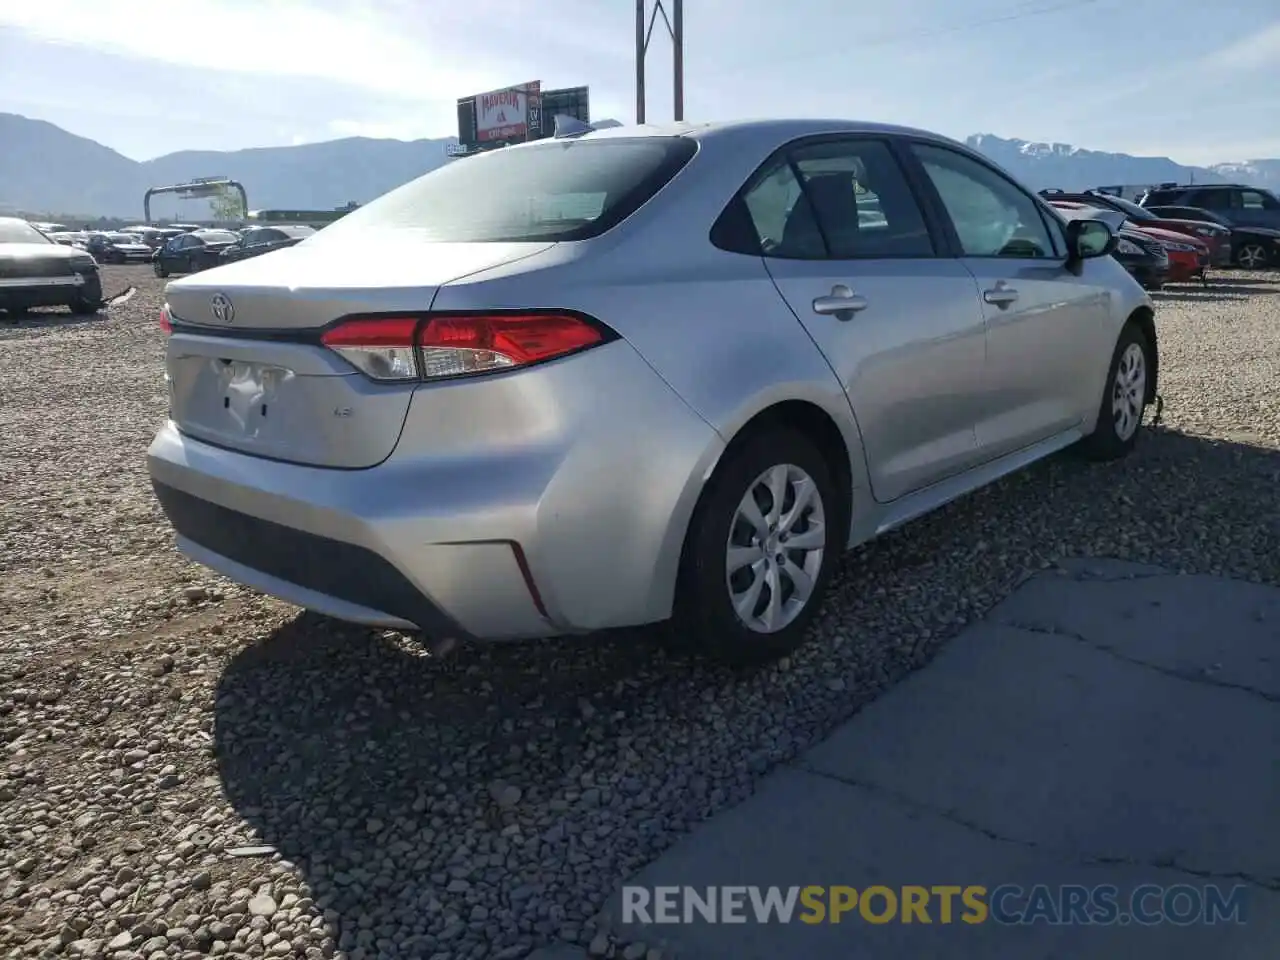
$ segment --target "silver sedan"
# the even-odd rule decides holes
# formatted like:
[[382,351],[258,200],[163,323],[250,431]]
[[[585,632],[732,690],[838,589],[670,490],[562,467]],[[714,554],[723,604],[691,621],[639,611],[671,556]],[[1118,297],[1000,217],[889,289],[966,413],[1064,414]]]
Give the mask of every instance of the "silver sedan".
[[669,621],[677,638],[735,662],[775,657],[802,640],[841,552],[1070,445],[1103,460],[1131,451],[1156,390],[1157,344],[1152,302],[1114,259],[1111,227],[1095,219],[1067,221],[1029,190],[965,145],[919,130],[843,121],[799,120],[613,129],[513,147],[448,164],[372,202],[292,248],[169,283],[164,314],[171,412],[147,455],[155,490],[185,554],[235,580],[335,618],[420,632],[431,641],[529,638]]

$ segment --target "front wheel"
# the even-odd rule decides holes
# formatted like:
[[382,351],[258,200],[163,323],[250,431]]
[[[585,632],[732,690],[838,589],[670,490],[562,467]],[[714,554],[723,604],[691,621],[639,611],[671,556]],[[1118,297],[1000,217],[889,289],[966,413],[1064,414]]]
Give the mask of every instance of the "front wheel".
[[1249,242],[1243,244],[1236,250],[1236,264],[1245,269],[1260,269],[1268,265],[1270,258],[1268,250],[1261,244]]
[[675,641],[733,665],[748,665],[778,658],[798,645],[817,612],[836,559],[847,538],[846,512],[823,454],[804,435],[779,427],[760,432],[727,454],[703,494],[686,539],[672,627]]
[[154,271],[156,276],[160,278],[167,278],[169,275],[169,271],[166,265],[160,260],[156,260],[154,263]]
[[1089,459],[1101,461],[1118,459],[1130,453],[1137,443],[1144,411],[1148,401],[1148,382],[1153,368],[1151,348],[1143,332],[1131,322],[1122,331],[1113,354],[1094,432],[1081,442],[1080,451]]

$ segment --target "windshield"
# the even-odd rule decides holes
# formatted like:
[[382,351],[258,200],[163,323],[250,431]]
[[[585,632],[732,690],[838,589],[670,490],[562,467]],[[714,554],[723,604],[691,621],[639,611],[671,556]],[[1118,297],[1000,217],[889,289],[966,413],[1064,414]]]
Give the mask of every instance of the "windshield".
[[582,240],[603,233],[644,204],[681,169],[696,152],[696,143],[686,137],[653,137],[544,142],[533,146],[504,149],[452,162],[413,181],[348,214],[307,240],[308,245],[367,230],[411,229],[428,240],[442,242],[503,242]]
[[232,243],[237,241],[237,236],[231,232],[225,231],[204,231],[196,235],[206,243]]
[[117,233],[108,235],[109,241],[115,244],[137,244],[141,241],[138,236],[126,233]]
[[0,219],[0,243],[41,243],[52,244],[51,240],[35,228],[25,221],[13,219]]

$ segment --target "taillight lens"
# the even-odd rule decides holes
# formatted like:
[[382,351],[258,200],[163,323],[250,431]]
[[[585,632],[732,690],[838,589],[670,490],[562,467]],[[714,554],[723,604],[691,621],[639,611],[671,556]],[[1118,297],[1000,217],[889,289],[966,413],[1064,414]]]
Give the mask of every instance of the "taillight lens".
[[559,357],[607,341],[612,336],[604,327],[574,314],[552,313],[522,314],[432,314],[419,317],[380,317],[351,319],[323,333],[322,342],[372,379],[383,381],[429,380],[513,369]]
[[345,322],[322,334],[322,342],[372,379],[384,381],[417,380],[418,374],[414,335],[420,321],[415,318],[372,318]]
[[159,320],[159,325],[161,329],[166,335],[172,333],[172,324],[169,312],[166,306],[161,309]]

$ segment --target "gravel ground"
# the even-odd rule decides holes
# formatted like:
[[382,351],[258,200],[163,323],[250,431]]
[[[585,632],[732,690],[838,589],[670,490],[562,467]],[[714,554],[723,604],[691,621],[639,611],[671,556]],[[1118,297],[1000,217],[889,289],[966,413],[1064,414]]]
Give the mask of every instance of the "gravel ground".
[[0,327],[0,739],[0,950],[9,956],[61,955],[132,960],[213,955],[378,958],[514,958],[555,939],[591,944],[594,914],[612,887],[705,817],[748,796],[760,774],[803,749],[907,672],[924,664],[948,637],[1006,595],[1023,578],[1065,556],[1103,555],[1280,584],[1276,484],[1280,477],[1280,274],[1227,274],[1207,293],[1190,287],[1158,296],[1165,418],[1127,462],[1101,467],[1059,456],[854,553],[843,563],[813,641],[791,659],[756,673],[735,675],[662,654],[650,636],[630,634],[469,650],[435,661],[402,637],[333,624],[231,585],[180,559],[148,489],[142,452],[164,414],[158,281],[144,268],[106,268],[109,293],[135,284],[138,294],[94,321],[51,315]]

